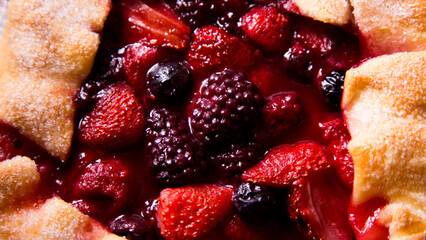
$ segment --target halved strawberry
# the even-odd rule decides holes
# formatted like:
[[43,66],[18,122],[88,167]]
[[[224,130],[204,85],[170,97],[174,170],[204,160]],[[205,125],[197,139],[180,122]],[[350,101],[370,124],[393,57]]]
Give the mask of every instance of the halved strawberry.
[[332,158],[331,154],[325,147],[313,142],[303,142],[293,146],[284,145],[271,150],[265,158],[255,166],[247,171],[242,175],[242,179],[245,181],[273,187],[279,187],[288,186],[298,179],[303,177],[312,172],[329,168],[331,164]]
[[203,185],[193,185],[172,189],[173,188],[164,189],[160,194],[159,199],[159,203],[156,216],[158,222],[158,226],[161,230],[161,234],[168,240],[180,240],[195,239],[204,236],[211,230],[226,216],[232,211],[232,189],[224,187],[220,187],[212,184],[205,184]]
[[126,147],[138,141],[142,135],[144,130],[144,116],[142,104],[129,85],[123,82],[117,82],[100,91],[98,95],[99,100],[92,111],[87,114],[80,122],[78,136],[81,142],[89,146],[97,148],[109,148],[116,149]]
[[226,67],[231,68],[243,69],[251,65],[254,59],[250,48],[236,37],[231,35],[227,31],[217,27],[211,26],[207,26],[198,29],[194,32],[194,36],[188,52],[187,59],[188,62],[195,72],[204,76],[207,76]]
[[127,43],[144,42],[151,45],[158,46],[165,46],[178,49],[182,49],[186,47],[188,43],[191,30],[188,26],[178,19],[171,8],[164,1],[154,2],[149,5],[143,1],[135,0],[124,0],[120,2],[122,10],[123,24],[123,40]]
[[337,177],[333,168],[314,172],[294,183],[290,191],[288,202],[288,208],[290,216],[293,220],[297,222],[300,228],[305,234],[314,239],[339,240],[354,240],[354,234],[348,220],[348,206],[351,193],[342,185]]

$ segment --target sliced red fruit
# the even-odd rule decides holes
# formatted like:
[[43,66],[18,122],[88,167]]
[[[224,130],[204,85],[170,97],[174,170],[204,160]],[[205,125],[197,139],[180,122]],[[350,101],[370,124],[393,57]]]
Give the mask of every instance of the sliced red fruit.
[[323,132],[322,137],[326,140],[328,147],[332,153],[334,157],[334,165],[337,170],[339,177],[348,189],[352,189],[353,185],[354,175],[354,167],[352,158],[347,148],[347,145],[351,138],[349,133],[344,122],[342,118],[338,118],[321,124],[319,125]]
[[123,40],[127,43],[143,42],[150,45],[157,46],[163,46],[178,49],[182,49],[186,47],[189,41],[189,37],[191,32],[190,28],[184,23],[178,19],[171,8],[163,0],[149,5],[143,1],[135,0],[124,0],[120,2],[122,10],[123,20]]
[[290,23],[290,19],[289,15],[283,14],[278,11],[275,7],[256,7],[251,10],[247,14],[242,17],[242,28],[247,36],[256,44],[260,46],[264,50],[269,53],[276,51],[280,52],[284,50],[287,45],[292,37],[292,33]]
[[298,179],[304,177],[312,172],[329,168],[332,162],[332,157],[329,151],[325,147],[313,142],[303,142],[293,146],[285,145],[275,148],[269,152],[265,158],[255,166],[247,171],[242,175],[242,179],[245,181],[273,187],[279,187],[288,186]]
[[354,240],[354,234],[348,220],[347,212],[351,193],[342,185],[337,177],[333,168],[330,169],[314,172],[305,177],[300,179],[293,185],[289,195],[288,206],[290,217],[297,222],[300,228],[306,235],[315,239],[340,240]]
[[144,130],[144,116],[142,104],[129,85],[123,82],[116,82],[98,93],[99,100],[92,111],[87,114],[80,122],[78,135],[81,142],[89,146],[99,148],[108,148],[115,149],[127,147],[138,141],[142,135]]
[[351,203],[348,210],[349,216],[349,220],[356,235],[356,240],[387,240],[389,235],[389,229],[385,226],[381,225],[378,221],[379,220],[378,215],[381,209],[389,203],[386,200],[381,198],[375,198],[359,205],[354,205]]
[[126,79],[137,92],[141,93],[146,83],[146,74],[149,68],[157,62],[161,60],[164,56],[166,54],[164,49],[153,46],[149,46],[143,43],[135,43],[128,46],[125,51],[124,58],[124,66]]
[[217,27],[211,26],[208,26],[197,29],[194,33],[194,37],[187,55],[187,61],[197,74],[201,74],[203,76],[207,76],[214,72],[221,70],[226,67],[231,68],[243,69],[251,65],[254,59],[250,48],[236,37],[231,35],[227,31]]
[[206,184],[202,185],[194,185],[171,189],[173,188],[164,189],[160,194],[159,199],[159,203],[156,216],[159,227],[163,236],[169,240],[175,240],[196,239],[206,235],[211,230],[226,216],[231,213],[232,205],[232,189],[218,186],[211,184]]

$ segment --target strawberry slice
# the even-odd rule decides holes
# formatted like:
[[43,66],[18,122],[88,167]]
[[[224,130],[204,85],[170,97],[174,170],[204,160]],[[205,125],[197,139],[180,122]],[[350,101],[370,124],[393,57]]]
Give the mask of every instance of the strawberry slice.
[[232,189],[218,186],[211,184],[206,184],[202,185],[194,185],[171,189],[173,188],[164,189],[160,194],[159,199],[159,203],[156,215],[158,226],[161,230],[161,234],[168,240],[176,240],[193,239],[198,238],[204,235],[214,228],[221,220],[231,212],[232,208]]
[[341,240],[354,240],[354,234],[348,220],[348,206],[351,194],[340,182],[333,168],[314,172],[294,183],[290,191],[288,202],[288,208],[290,216],[299,226],[302,231],[308,236],[314,239]]
[[152,6],[138,0],[126,0],[119,2],[121,3],[123,19],[123,40],[127,43],[133,43],[142,41],[148,44],[156,46],[165,46],[177,49],[182,49],[186,47],[188,43],[191,30],[188,26],[178,19],[171,8],[163,1],[161,1]]
[[330,153],[325,147],[313,142],[303,142],[293,146],[284,145],[274,149],[260,162],[255,166],[247,171],[242,175],[242,179],[245,181],[273,187],[283,187],[291,184],[296,180],[307,175],[312,172],[329,168],[332,160],[332,157]]
[[78,135],[81,142],[89,146],[97,148],[109,148],[116,149],[126,147],[133,144],[139,140],[143,133],[144,129],[144,116],[142,104],[129,85],[123,82],[117,82],[100,91],[98,95],[99,100],[92,111],[87,114],[80,122]]

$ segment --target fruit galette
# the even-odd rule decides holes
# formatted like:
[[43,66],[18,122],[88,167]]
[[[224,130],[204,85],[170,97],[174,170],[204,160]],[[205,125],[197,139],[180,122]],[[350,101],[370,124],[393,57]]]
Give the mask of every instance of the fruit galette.
[[319,239],[336,240],[426,239],[426,2],[422,0],[394,0],[382,1],[350,0],[104,0],[9,0],[7,18],[0,45],[0,239],[109,239],[170,240],[203,239],[245,240]]

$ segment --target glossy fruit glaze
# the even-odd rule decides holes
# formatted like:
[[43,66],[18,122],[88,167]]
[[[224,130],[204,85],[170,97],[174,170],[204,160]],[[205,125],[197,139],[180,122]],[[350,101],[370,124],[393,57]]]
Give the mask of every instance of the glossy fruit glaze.
[[[250,186],[252,192],[260,187],[266,189],[259,193],[262,199],[269,199],[269,195],[273,196],[274,210],[272,214],[260,217],[261,221],[251,220],[237,204],[203,239],[300,239],[337,234],[340,239],[353,239],[355,235],[364,240],[359,228],[363,221],[353,216],[366,214],[365,218],[382,205],[350,206],[351,215],[350,222],[356,233],[350,230],[348,219],[332,211],[323,194],[339,193],[329,199],[346,212],[348,207],[353,178],[353,164],[346,149],[350,137],[343,123],[339,105],[342,87],[334,84],[344,78],[344,72],[361,60],[358,41],[347,26],[345,30],[296,15],[298,9],[284,1],[207,1],[201,0],[151,1],[123,0],[114,2],[114,7],[105,27],[102,41],[92,73],[77,95],[75,101],[78,108],[75,136],[71,153],[65,164],[56,160],[6,124],[0,124],[0,159],[4,160],[17,155],[27,155],[36,161],[42,177],[41,199],[56,194],[101,222],[112,231],[132,239],[162,239],[155,217],[158,197],[165,188],[211,183],[237,189],[242,186],[241,174],[269,156],[271,150],[283,146],[316,143],[334,159],[323,178],[322,172],[279,187]],[[213,80],[207,80],[214,72],[221,72],[225,67],[235,71],[256,87],[244,91],[261,95],[262,100],[249,115],[256,116],[235,131],[246,133],[237,136],[224,130],[228,138],[238,138],[221,146],[200,140],[182,140],[195,134],[197,121],[191,123],[203,86],[209,86]],[[158,172],[153,171],[153,151],[160,149],[160,157],[168,148],[156,146],[156,140],[166,141],[177,139],[200,145],[206,151],[197,164],[184,166],[204,169],[181,174],[186,181],[168,181],[167,176],[165,181],[158,181]],[[108,117],[109,112],[116,112],[114,118],[128,121],[126,131],[133,135],[114,143],[96,144],[104,135],[92,139],[99,113]],[[311,216],[312,208],[304,203],[301,193],[317,197],[318,214],[324,218],[321,223],[333,225],[333,219],[345,222],[339,225],[344,227],[335,232],[317,226],[319,220]],[[162,109],[158,114],[176,114],[180,119],[171,118],[165,125],[181,127],[178,134],[166,129],[163,138],[157,138],[158,128],[155,118],[152,109]],[[137,106],[138,112],[124,115],[113,106],[120,104],[129,108]],[[386,228],[376,227],[369,234],[386,235]],[[176,76],[175,80],[163,84],[158,80],[171,75]],[[173,171],[176,165],[163,163],[162,168]],[[242,157],[225,153],[229,151],[248,153]],[[298,216],[298,208],[304,208],[310,214]],[[125,93],[125,98],[115,98],[111,92]],[[186,143],[180,146],[171,146],[174,150],[187,147]],[[174,29],[173,34],[164,34],[170,29]],[[214,89],[215,94],[227,94]],[[231,85],[225,89],[236,91]],[[229,125],[233,128],[236,123],[231,121]]]

